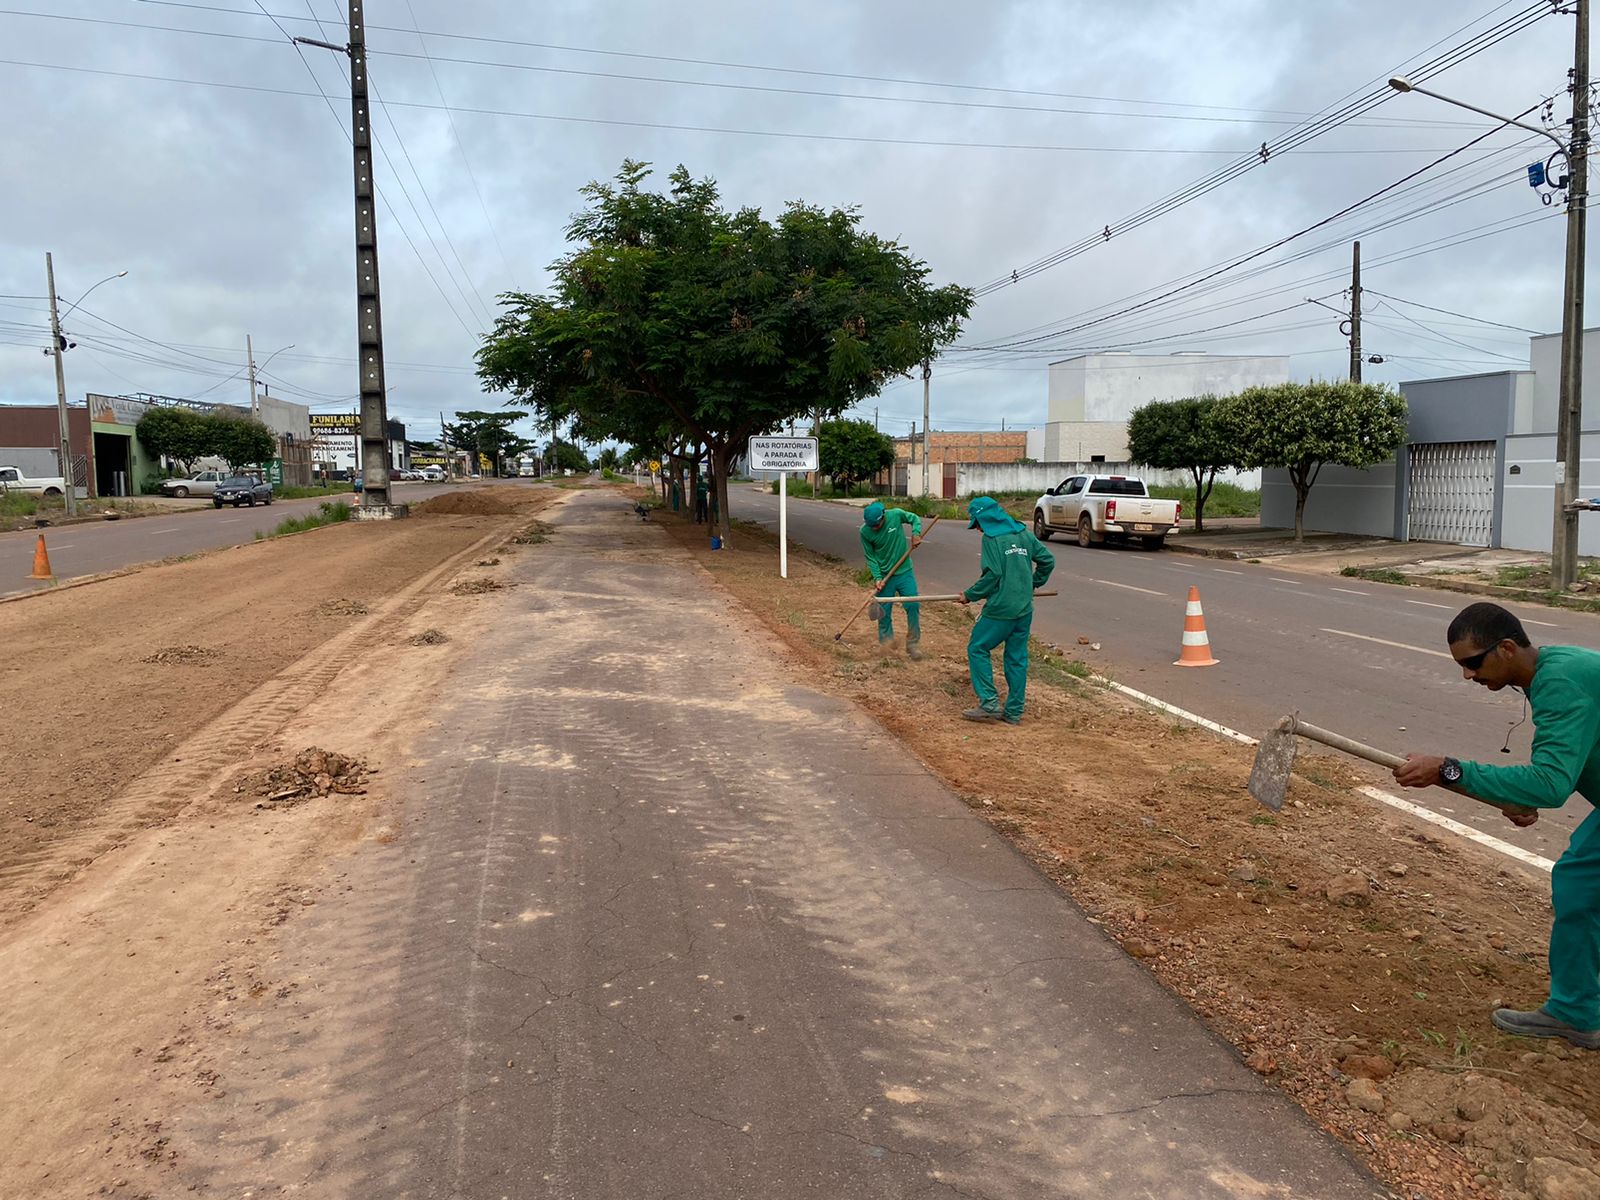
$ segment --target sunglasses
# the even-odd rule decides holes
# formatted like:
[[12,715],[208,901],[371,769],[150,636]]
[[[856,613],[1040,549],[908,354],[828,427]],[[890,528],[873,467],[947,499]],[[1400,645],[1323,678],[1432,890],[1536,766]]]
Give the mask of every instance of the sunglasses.
[[1465,669],[1475,671],[1480,669],[1488,655],[1493,652],[1494,646],[1476,654],[1456,659],[1458,665]]

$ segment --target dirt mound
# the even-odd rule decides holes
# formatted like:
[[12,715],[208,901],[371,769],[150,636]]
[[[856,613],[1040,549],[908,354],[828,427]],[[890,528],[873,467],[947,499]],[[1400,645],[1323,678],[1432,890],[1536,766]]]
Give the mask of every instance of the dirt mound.
[[316,611],[317,615],[327,617],[354,617],[367,615],[369,611],[367,607],[363,602],[342,598],[327,601],[317,607]]
[[236,793],[257,799],[259,807],[292,805],[312,798],[336,794],[358,795],[366,792],[365,782],[370,770],[364,759],[312,747],[301,752],[292,762],[245,776],[236,787]]
[[412,507],[412,515],[437,516],[498,516],[514,514],[522,507],[514,498],[508,497],[497,491],[457,491],[433,498]]
[[441,644],[449,640],[446,634],[437,629],[430,628],[415,635],[408,640],[410,645],[417,646]]
[[459,596],[476,595],[494,591],[503,590],[508,586],[495,579],[489,578],[468,579],[458,583],[450,589],[451,593]]
[[163,648],[141,659],[142,663],[165,665],[188,665],[205,663],[213,660],[216,656],[215,652],[207,648],[195,645],[177,645]]

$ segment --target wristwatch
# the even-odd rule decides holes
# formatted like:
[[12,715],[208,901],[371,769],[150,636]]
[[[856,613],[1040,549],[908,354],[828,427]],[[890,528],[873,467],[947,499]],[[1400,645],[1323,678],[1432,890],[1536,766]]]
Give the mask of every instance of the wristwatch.
[[1439,770],[1440,781],[1446,785],[1454,785],[1459,783],[1463,776],[1463,768],[1459,761],[1450,757],[1446,757],[1442,760]]

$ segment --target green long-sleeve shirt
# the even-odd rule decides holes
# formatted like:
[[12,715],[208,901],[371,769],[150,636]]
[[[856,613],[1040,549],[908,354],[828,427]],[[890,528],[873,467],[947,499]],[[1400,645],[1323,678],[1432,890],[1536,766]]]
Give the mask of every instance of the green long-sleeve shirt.
[[968,600],[987,600],[982,615],[999,620],[1014,620],[1032,612],[1033,592],[1047,581],[1055,566],[1054,557],[1039,539],[1019,525],[1017,531],[997,535],[985,534],[982,540],[980,579],[964,592]]
[[[910,524],[914,536],[921,536],[922,524],[920,516],[907,510],[887,508],[882,528],[875,529],[864,524],[859,531],[866,563],[876,581],[883,581],[909,548],[902,526]],[[912,569],[908,558],[895,573],[899,574]]]
[[1560,808],[1575,791],[1593,803],[1600,803],[1600,652],[1573,646],[1543,646],[1528,693],[1535,733],[1528,765],[1499,766],[1463,761],[1461,786],[1473,795],[1489,801],[1539,808]]

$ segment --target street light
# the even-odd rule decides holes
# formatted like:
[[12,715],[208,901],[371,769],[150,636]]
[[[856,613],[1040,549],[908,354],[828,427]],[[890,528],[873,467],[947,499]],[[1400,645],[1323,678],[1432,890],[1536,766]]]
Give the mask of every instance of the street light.
[[[52,339],[50,351],[53,355],[57,387],[59,436],[61,468],[66,516],[75,516],[77,512],[76,481],[71,449],[69,424],[64,375],[63,353],[65,340],[62,334],[54,280],[52,255],[47,251],[47,278],[51,315],[51,327]],[[125,277],[129,273],[124,270],[97,282],[81,295],[67,310],[69,314],[98,287],[111,280]]]
[[1551,577],[1554,588],[1565,589],[1576,580],[1578,560],[1578,513],[1573,506],[1578,496],[1581,462],[1584,257],[1586,238],[1588,113],[1589,91],[1588,48],[1588,4],[1576,5],[1576,40],[1571,89],[1573,104],[1570,143],[1549,131],[1418,86],[1401,75],[1389,79],[1389,86],[1400,93],[1414,92],[1551,139],[1569,162],[1561,359],[1555,455]]

